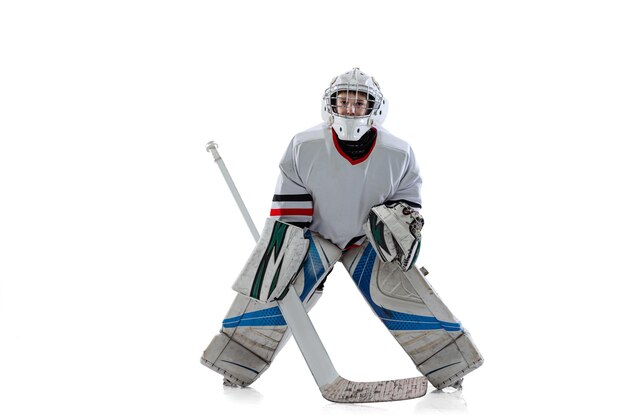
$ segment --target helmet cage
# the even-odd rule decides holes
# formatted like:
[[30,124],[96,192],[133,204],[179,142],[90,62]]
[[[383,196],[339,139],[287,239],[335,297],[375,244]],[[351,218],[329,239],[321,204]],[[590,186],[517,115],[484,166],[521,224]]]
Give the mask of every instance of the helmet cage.
[[[324,99],[327,111],[331,114],[336,117],[338,116],[350,119],[367,117],[368,119],[370,115],[376,115],[380,110],[383,97],[379,90],[363,84],[337,84],[330,87],[325,90]],[[338,114],[337,98],[340,92],[353,93],[357,98],[361,93],[366,95],[367,104],[363,115],[356,115]]]

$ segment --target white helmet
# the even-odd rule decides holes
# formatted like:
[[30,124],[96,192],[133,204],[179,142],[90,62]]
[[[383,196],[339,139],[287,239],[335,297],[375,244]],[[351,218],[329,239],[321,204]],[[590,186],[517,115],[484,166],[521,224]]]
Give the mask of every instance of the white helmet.
[[[383,96],[378,83],[371,77],[362,72],[358,67],[351,70],[332,79],[329,87],[325,91],[322,101],[322,119],[333,127],[339,139],[344,140],[357,141],[373,126],[382,124],[387,114],[387,101]],[[367,105],[361,115],[349,115],[344,111],[341,115],[336,102],[339,92],[352,92],[355,98],[361,93],[367,94]]]

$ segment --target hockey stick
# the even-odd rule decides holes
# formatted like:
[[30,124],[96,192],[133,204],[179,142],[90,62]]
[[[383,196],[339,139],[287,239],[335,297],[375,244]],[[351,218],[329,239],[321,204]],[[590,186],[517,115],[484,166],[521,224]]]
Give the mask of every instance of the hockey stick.
[[[284,298],[278,302],[279,308],[324,398],[330,401],[345,403],[357,403],[390,401],[411,399],[423,396],[426,392],[428,382],[425,377],[417,377],[385,381],[367,382],[355,382],[345,379],[338,374],[330,358],[293,286],[290,286],[289,290]],[[217,144],[212,141],[206,144],[206,150],[212,154],[215,161],[218,165],[231,192],[256,242],[259,238],[259,234],[241,197],[222,159],[217,150]]]

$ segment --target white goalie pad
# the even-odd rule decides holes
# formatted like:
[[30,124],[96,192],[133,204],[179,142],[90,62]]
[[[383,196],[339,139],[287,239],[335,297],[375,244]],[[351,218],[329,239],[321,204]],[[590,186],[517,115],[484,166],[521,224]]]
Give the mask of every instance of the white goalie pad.
[[429,382],[438,389],[457,385],[468,374],[483,364],[483,358],[467,330],[448,308],[425,277],[426,270],[414,267],[405,272],[395,263],[384,263],[376,255],[372,244],[348,250],[343,256],[342,262],[346,267],[355,283],[374,313],[379,318],[402,347]]
[[421,237],[421,229],[424,222],[421,215],[407,204],[403,202],[397,202],[392,204],[384,204],[373,207],[370,211],[367,222],[363,226],[366,236],[372,244],[377,254],[383,262],[397,262],[403,271],[407,271],[413,266],[418,255]]
[[288,287],[292,282],[301,268],[309,249],[309,240],[304,237],[304,229],[269,218],[268,218],[259,240],[257,244],[232,288],[243,295],[262,302],[269,302],[282,299]]

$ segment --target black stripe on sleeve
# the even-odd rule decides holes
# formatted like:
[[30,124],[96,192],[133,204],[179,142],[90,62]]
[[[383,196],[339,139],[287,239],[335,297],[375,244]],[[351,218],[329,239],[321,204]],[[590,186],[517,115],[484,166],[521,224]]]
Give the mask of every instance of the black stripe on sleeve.
[[421,204],[410,201],[403,199],[398,200],[386,201],[385,204],[390,204],[402,202],[405,203],[414,208],[420,209],[422,208]]
[[277,195],[278,194],[274,195],[272,200],[276,202],[293,201],[311,201],[313,200],[311,195],[309,194],[289,194]]
[[300,222],[284,221],[280,221],[282,222],[290,224],[303,229],[306,228],[310,227],[311,223],[312,222]]

